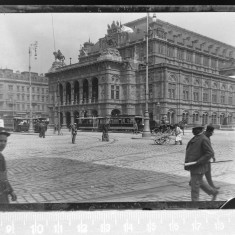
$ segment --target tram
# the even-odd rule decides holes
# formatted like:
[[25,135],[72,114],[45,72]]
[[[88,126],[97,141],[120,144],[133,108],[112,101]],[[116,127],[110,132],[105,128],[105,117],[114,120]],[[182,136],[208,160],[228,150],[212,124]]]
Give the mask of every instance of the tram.
[[78,129],[83,130],[101,131],[104,124],[108,124],[109,130],[109,131],[132,132],[134,131],[134,123],[136,122],[138,127],[138,131],[143,131],[144,123],[144,117],[140,116],[130,115],[118,115],[120,116],[108,117],[91,117],[77,118],[78,122]]
[[[27,132],[29,130],[29,126],[30,120],[29,118],[15,117],[13,119],[13,125],[14,123],[13,130],[15,132]],[[33,124],[33,128],[35,133],[38,133],[39,131],[39,126],[38,124],[42,122],[45,122],[47,124],[49,123],[47,119],[48,118],[35,118],[32,120]]]
[[83,117],[81,118],[77,118],[77,125],[78,129],[83,130],[97,131],[101,131],[102,129],[103,124],[107,123],[106,122],[106,118],[102,117]]
[[20,132],[24,131],[25,132],[29,130],[29,119],[27,118],[18,117],[14,117],[13,120],[13,131],[16,132]]

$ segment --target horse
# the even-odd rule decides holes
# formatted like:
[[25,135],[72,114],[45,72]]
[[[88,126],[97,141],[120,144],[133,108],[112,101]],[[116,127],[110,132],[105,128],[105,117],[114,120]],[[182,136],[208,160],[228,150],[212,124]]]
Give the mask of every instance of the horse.
[[53,53],[55,57],[56,60],[57,58],[60,62],[61,60],[64,61],[65,60],[65,56],[62,54],[60,50],[57,51],[59,52],[53,52]]

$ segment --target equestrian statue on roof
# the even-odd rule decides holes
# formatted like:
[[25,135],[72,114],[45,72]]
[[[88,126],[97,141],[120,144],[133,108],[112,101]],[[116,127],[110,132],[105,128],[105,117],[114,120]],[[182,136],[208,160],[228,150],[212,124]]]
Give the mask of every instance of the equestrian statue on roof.
[[62,54],[60,50],[57,51],[59,52],[53,52],[54,56],[55,56],[55,60],[57,60],[58,58],[58,60],[63,62],[65,60],[65,56]]

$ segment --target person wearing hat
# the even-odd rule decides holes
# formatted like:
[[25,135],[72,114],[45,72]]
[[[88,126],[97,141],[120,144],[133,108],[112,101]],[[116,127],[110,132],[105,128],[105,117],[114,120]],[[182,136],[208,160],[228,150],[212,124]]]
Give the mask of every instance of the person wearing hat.
[[194,136],[188,143],[186,149],[185,161],[185,165],[184,169],[190,171],[191,181],[190,179],[191,191],[191,200],[194,201],[199,201],[199,192],[200,188],[209,195],[211,195],[213,201],[215,200],[218,193],[216,189],[211,187],[203,181],[203,177],[208,170],[208,164],[210,160],[210,159],[214,157],[214,152],[211,146],[210,140],[203,133],[204,127],[199,125],[194,127],[193,126],[192,132]]
[[9,134],[3,127],[0,127],[0,203],[8,204],[9,202],[8,194],[9,196],[10,194],[12,201],[16,201],[17,199],[17,197],[12,188],[8,180],[7,175],[6,162],[4,157],[2,154],[2,152],[5,148],[7,144],[7,137],[10,136],[10,132]]
[[[214,188],[216,189],[220,189],[220,187],[216,187],[213,182],[211,174],[211,164],[212,163],[208,162],[208,170],[205,174],[205,176],[209,185]],[[205,132],[203,133],[208,137],[209,141],[211,141],[210,138],[213,135],[214,131],[214,127],[210,125],[208,125]],[[215,157],[212,157],[214,163],[216,161]]]

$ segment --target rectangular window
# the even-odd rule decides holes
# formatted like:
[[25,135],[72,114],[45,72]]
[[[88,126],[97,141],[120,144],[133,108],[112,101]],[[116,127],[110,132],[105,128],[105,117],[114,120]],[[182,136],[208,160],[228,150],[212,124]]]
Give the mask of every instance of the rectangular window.
[[44,112],[45,108],[44,105],[42,105],[42,109]]
[[225,92],[223,90],[221,93],[221,104],[225,104]]
[[0,99],[3,99],[3,94],[0,94]]
[[38,111],[40,111],[40,105],[37,105]]
[[153,88],[152,84],[149,84],[149,99],[152,99],[153,97]]
[[211,66],[212,68],[216,68],[216,60],[215,59],[211,59]]
[[27,87],[27,92],[29,92],[29,89],[31,88]]
[[39,94],[39,87],[37,87],[37,91]]
[[20,89],[20,86],[17,86],[17,90],[19,93]]
[[30,105],[27,105],[27,109],[29,112],[30,108]]
[[186,55],[186,61],[191,62],[192,62],[192,53],[191,52],[187,52]]
[[212,93],[212,103],[217,103],[217,95],[215,91],[213,92]]
[[42,94],[44,94],[44,88],[42,88]]
[[17,104],[17,110],[20,110],[20,104]]
[[24,92],[24,86],[22,86],[22,92]]
[[111,85],[111,99],[114,99],[114,85]]
[[17,94],[17,100],[20,100],[20,94]]
[[0,84],[0,89],[2,89],[4,85],[5,84]]
[[233,98],[231,94],[230,94],[228,98],[228,102],[230,106],[231,105],[233,104],[232,100]]
[[42,102],[44,102],[44,96],[42,96]]
[[177,51],[177,57],[179,60],[183,60],[183,50],[182,50],[178,48]]
[[35,95],[32,95],[32,100],[35,100]]
[[22,110],[25,110],[25,104],[22,104]]
[[209,67],[209,58],[206,56],[204,56],[203,59],[203,65],[207,67]]
[[9,91],[13,91],[13,85],[8,85],[8,89]]
[[183,100],[189,100],[189,90],[188,86],[183,86]]
[[176,89],[176,85],[174,84],[169,84],[168,87],[168,97],[171,99],[175,99]]
[[35,88],[33,86],[32,88],[32,92],[35,92]]
[[160,54],[164,54],[164,45],[161,43],[159,43],[158,48],[158,53]]
[[167,56],[169,57],[173,57],[174,53],[174,48],[172,46],[168,46],[167,49]]
[[201,62],[201,56],[199,54],[195,54],[195,64],[199,64],[200,66]]
[[195,90],[193,93],[193,100],[195,101],[199,101],[199,91]]
[[116,86],[116,99],[119,99],[119,86]]
[[208,102],[208,93],[203,93],[203,102]]
[[23,93],[22,95],[22,99],[23,101],[25,97]]

